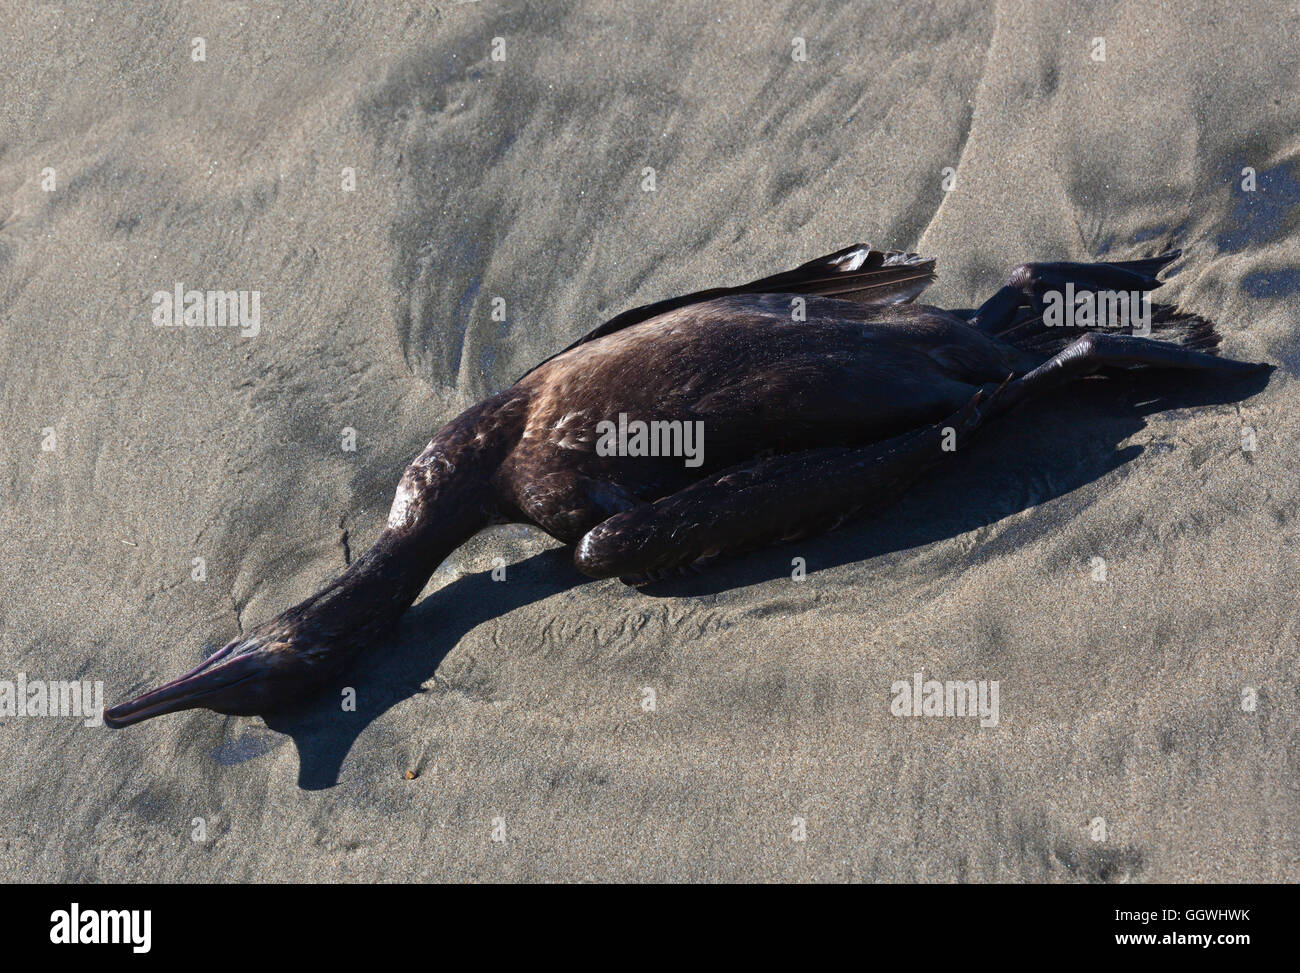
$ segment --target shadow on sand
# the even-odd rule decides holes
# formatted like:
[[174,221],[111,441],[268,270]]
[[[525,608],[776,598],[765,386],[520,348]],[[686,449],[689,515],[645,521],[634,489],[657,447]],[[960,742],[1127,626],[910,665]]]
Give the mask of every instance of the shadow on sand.
[[[1135,460],[1143,446],[1116,447],[1145,427],[1145,417],[1157,412],[1240,401],[1260,391],[1268,382],[1268,372],[1231,383],[1168,373],[1082,381],[1025,406],[991,426],[966,454],[955,458],[954,468],[916,486],[900,504],[831,535],[798,544],[811,572],[909,549],[968,532],[1076,490]],[[396,636],[369,649],[341,683],[357,689],[357,712],[341,713],[338,692],[323,692],[317,701],[265,718],[269,728],[292,737],[300,756],[299,787],[312,790],[332,787],[355,740],[391,707],[419,693],[460,639],[480,623],[572,588],[586,580],[572,566],[567,548],[540,553],[510,567],[509,583],[494,583],[488,572],[461,577],[425,599],[405,616]],[[642,590],[654,597],[699,597],[789,576],[793,548],[786,545],[718,564],[706,574],[681,578]],[[1010,532],[974,554],[978,558],[996,557],[999,550],[1025,540],[1025,534]],[[1034,532],[1052,529],[1047,516],[1025,528]]]

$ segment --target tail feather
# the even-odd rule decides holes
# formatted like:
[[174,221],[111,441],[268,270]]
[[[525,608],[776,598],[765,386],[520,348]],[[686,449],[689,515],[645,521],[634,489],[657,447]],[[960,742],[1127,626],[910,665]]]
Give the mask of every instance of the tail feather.
[[1176,249],[1153,257],[1129,261],[1114,261],[1110,265],[1121,269],[1140,273],[1151,278],[1157,287],[1160,282],[1156,279],[1158,272],[1181,256],[1182,251]]
[[[1200,315],[1181,311],[1174,305],[1152,303],[1151,308],[1150,331],[1137,336],[1177,344],[1183,347],[1216,355],[1221,338],[1213,323]],[[1026,310],[1008,327],[994,336],[1025,351],[1048,356],[1055,354],[1080,337],[1087,329],[1064,327],[1047,327],[1041,314]],[[1130,324],[1123,327],[1102,329],[1110,333],[1134,335],[1134,327]]]

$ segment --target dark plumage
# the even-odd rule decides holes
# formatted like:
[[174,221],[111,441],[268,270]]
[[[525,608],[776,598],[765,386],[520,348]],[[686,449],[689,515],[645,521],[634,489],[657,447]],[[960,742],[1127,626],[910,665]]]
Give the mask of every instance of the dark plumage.
[[[1052,385],[1104,368],[1165,367],[1238,375],[1262,367],[1212,356],[1218,338],[1207,321],[1157,304],[1151,319],[1156,342],[1115,330],[1048,328],[1042,318],[1045,297],[1056,287],[1143,292],[1159,287],[1156,273],[1178,254],[1111,264],[1026,264],[974,315],[908,303],[935,278],[932,259],[856,246],[744,286],[708,290],[624,312],[445,426],[402,476],[386,529],[372,548],[322,591],[231,643],[185,677],[105,712],[106,723],[116,727],[193,706],[242,715],[268,711],[318,689],[410,606],[439,562],[481,527],[504,520],[532,523],[575,547],[576,566],[589,575],[640,581],[764,544],[823,531],[863,511],[885,507],[987,420]],[[703,424],[703,452],[695,466],[676,456],[600,455],[600,422],[617,422],[620,414],[631,420]]]

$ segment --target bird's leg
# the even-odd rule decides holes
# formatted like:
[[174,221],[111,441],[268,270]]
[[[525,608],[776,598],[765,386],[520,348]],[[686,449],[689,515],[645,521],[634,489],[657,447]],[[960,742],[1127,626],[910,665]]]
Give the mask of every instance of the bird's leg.
[[1106,368],[1129,368],[1143,366],[1157,368],[1201,371],[1228,376],[1240,376],[1254,373],[1270,366],[1226,359],[1166,342],[1101,332],[1091,332],[1082,336],[1050,359],[1010,384],[985,413],[989,417],[1000,415],[1028,399],[1073,380]]
[[1160,269],[1178,256],[1179,251],[1172,251],[1162,256],[1143,260],[1109,263],[1085,263],[1063,262],[1022,264],[1013,270],[1005,285],[980,307],[969,320],[970,325],[988,333],[997,334],[1009,327],[1024,307],[1038,312],[1043,310],[1043,294],[1050,290],[1063,291],[1068,283],[1078,291],[1101,291],[1146,292],[1157,288],[1162,284],[1157,275]]
[[946,421],[865,447],[821,448],[776,456],[730,467],[662,499],[616,515],[592,528],[579,542],[574,555],[577,568],[592,577],[652,578],[725,553],[732,553],[822,533],[859,514],[884,507],[896,500],[925,472],[951,458],[952,451],[965,445],[1002,389],[989,385]]

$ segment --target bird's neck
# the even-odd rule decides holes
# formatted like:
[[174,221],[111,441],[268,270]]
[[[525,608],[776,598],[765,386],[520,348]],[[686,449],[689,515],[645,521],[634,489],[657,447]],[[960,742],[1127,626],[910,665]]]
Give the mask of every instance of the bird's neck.
[[510,419],[512,404],[488,400],[448,424],[410,465],[400,480],[386,526],[374,545],[352,563],[345,573],[303,605],[317,624],[338,633],[369,635],[391,626],[410,607],[441,562],[480,529],[492,521],[497,508],[491,480],[517,433]]
[[352,563],[340,577],[316,596],[310,610],[314,618],[337,632],[375,637],[391,627],[415,601],[438,566],[456,549],[487,523],[488,517],[466,516],[471,512],[463,509],[446,510],[446,516],[417,529],[400,531],[385,529],[373,545]]

